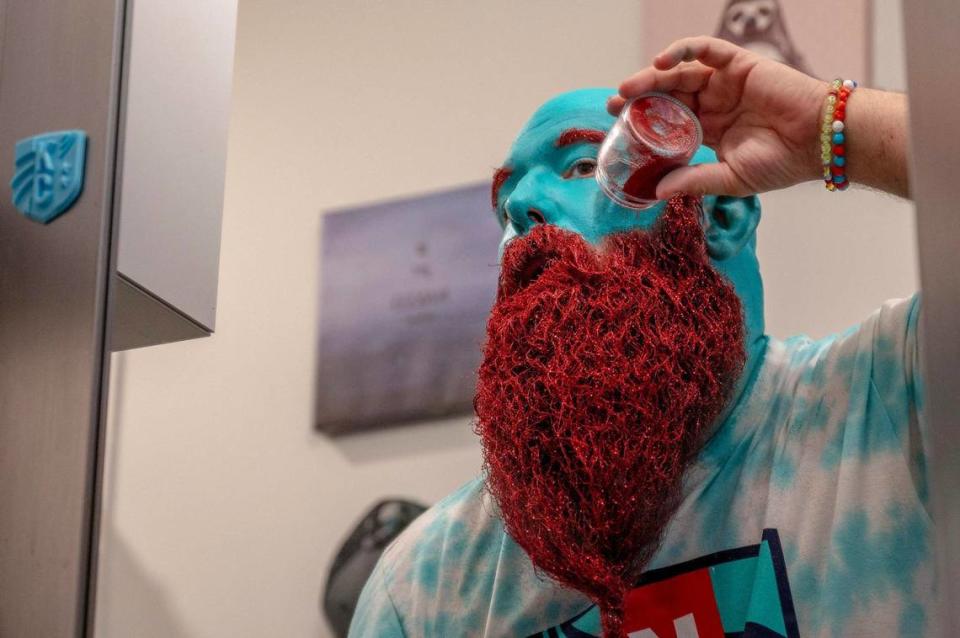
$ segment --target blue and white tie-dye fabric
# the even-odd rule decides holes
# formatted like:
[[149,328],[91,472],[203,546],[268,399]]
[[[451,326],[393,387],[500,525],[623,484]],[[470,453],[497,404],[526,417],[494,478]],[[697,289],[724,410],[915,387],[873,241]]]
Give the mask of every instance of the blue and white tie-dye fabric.
[[[804,337],[768,341],[764,359],[748,392],[708,441],[686,479],[684,501],[666,529],[664,541],[649,569],[667,572],[681,565],[713,565],[716,557],[769,555],[768,539],[776,539],[779,628],[769,633],[737,633],[744,636],[863,637],[934,635],[935,601],[931,519],[927,511],[926,439],[923,421],[918,356],[919,297],[888,303],[855,329],[816,342]],[[506,534],[493,504],[478,477],[427,511],[386,550],[363,592],[349,635],[354,638],[451,637],[600,636],[596,611],[587,599],[537,573],[523,551]],[[715,572],[713,584],[726,631],[744,631],[730,624],[748,622],[747,611],[723,611],[741,592],[725,591]]]

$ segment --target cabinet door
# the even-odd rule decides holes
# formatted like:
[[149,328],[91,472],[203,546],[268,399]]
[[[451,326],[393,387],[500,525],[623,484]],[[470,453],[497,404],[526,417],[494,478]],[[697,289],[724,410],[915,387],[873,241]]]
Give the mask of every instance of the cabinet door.
[[960,210],[960,155],[956,127],[952,124],[960,104],[960,42],[960,5],[954,0],[906,0],[903,5],[910,108],[910,138],[912,153],[911,190],[916,206],[923,310],[921,328],[926,412],[932,440],[931,492],[937,542],[938,590],[941,597],[941,637],[960,636],[960,463],[960,319],[960,222],[957,215]]
[[120,286],[115,302],[112,348],[118,350],[209,335],[215,329],[220,237],[235,44],[237,0],[164,0],[133,2],[128,21],[128,43],[119,165],[119,242],[116,263]]
[[[67,3],[32,0],[0,0],[2,28],[0,56],[0,203],[0,533],[0,637],[86,636],[91,585],[105,359],[104,341],[111,248],[114,160],[125,0],[71,0]],[[85,184],[77,202],[65,214],[45,225],[27,219],[11,205],[10,187],[16,141],[39,133],[80,128],[88,134]]]

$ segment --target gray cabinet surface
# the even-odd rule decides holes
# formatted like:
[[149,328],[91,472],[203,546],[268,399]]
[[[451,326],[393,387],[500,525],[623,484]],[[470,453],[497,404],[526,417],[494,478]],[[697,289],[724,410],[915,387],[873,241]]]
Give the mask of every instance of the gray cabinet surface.
[[[220,226],[237,0],[43,0],[0,0],[0,183],[5,185],[0,205],[0,637],[91,636],[95,595],[97,532],[109,356],[107,351],[207,335],[214,329]],[[16,142],[44,133],[76,129],[86,131],[86,178],[76,203],[61,216],[44,225],[23,216],[10,202]],[[31,191],[55,179],[48,150],[20,163]]]
[[[82,636],[88,619],[95,541],[94,529],[101,434],[102,389],[106,373],[104,334],[108,284],[123,11],[124,0],[73,0],[66,2],[7,0],[0,2],[3,30],[0,76],[0,182],[6,186],[0,201],[0,592],[0,636],[13,638]],[[15,142],[43,132],[82,128],[88,134],[85,187],[71,210],[45,226],[28,219],[15,210],[9,197]]]
[[960,270],[957,266],[960,231],[956,205],[960,197],[960,155],[957,151],[958,135],[950,124],[960,103],[960,69],[955,62],[960,58],[960,5],[954,0],[906,0],[903,4],[909,96],[910,138],[912,150],[911,191],[916,207],[923,311],[920,329],[924,387],[924,412],[930,434],[931,502],[937,545],[938,593],[941,598],[939,636],[954,638],[960,634],[960,498],[960,436],[957,431],[960,412]]
[[131,1],[123,91],[118,169],[119,191],[119,240],[117,258],[117,281],[111,346],[115,350],[204,336],[214,331],[215,323],[221,219],[233,66],[237,0],[166,0],[162,1]]

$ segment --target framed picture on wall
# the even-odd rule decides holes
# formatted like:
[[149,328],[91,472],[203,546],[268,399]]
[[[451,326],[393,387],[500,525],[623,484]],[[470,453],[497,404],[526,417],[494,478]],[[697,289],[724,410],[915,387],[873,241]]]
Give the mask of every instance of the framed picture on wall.
[[695,34],[711,34],[795,67],[813,76],[828,80],[838,77],[855,79],[867,83],[870,79],[870,0],[727,0],[680,0],[676,2],[643,2],[644,64],[675,39]]
[[497,250],[501,231],[490,208],[489,182],[424,196],[335,211],[324,215],[322,227],[320,319],[316,414],[316,426],[329,434],[340,434],[472,412],[472,404],[488,313],[494,300],[498,277]]

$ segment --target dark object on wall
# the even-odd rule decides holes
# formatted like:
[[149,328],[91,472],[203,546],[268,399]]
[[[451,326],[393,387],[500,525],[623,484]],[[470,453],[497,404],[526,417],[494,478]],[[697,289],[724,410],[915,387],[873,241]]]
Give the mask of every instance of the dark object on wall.
[[404,500],[383,500],[376,504],[363,518],[340,548],[332,564],[324,590],[322,604],[324,612],[335,634],[340,637],[346,637],[361,591],[384,549],[395,538],[418,516],[427,509],[424,505]]
[[319,346],[316,415],[317,428],[333,435],[358,430],[471,412],[487,317],[495,296],[498,272],[497,249],[501,231],[489,204],[489,182],[428,195],[330,213],[323,217]]
[[789,65],[806,73],[811,73],[802,55],[791,38],[787,29],[785,18],[778,0],[728,0],[716,31],[716,36],[775,60]]

